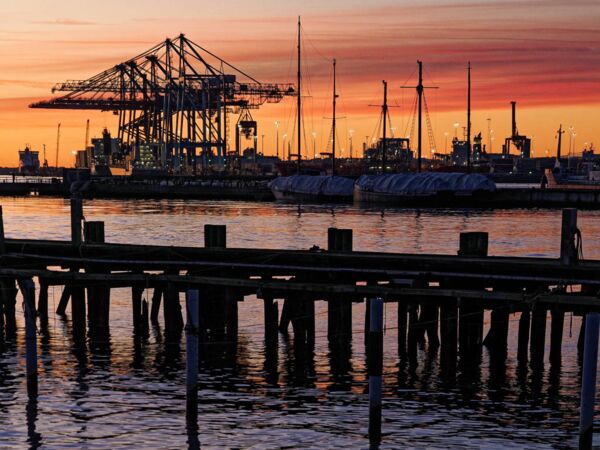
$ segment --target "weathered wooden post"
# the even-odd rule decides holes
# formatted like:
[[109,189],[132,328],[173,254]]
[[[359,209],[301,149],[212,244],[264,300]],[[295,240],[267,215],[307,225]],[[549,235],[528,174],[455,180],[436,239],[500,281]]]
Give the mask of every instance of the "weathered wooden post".
[[144,285],[134,284],[131,289],[132,295],[132,319],[134,330],[136,334],[142,331],[142,321],[143,317],[142,304],[142,298],[144,290]]
[[86,323],[86,301],[85,288],[82,286],[72,286],[71,313],[72,326],[73,336],[76,341],[81,341],[85,339]]
[[41,322],[46,322],[48,319],[48,291],[49,287],[48,285],[48,281],[40,277],[39,281],[40,291],[38,299],[38,305],[37,309]]
[[153,325],[158,324],[158,319],[160,308],[161,301],[163,293],[163,288],[160,284],[154,287],[151,303],[151,308],[150,319]]
[[205,247],[210,248],[226,248],[226,225],[216,225],[204,224],[204,237]]
[[27,386],[27,392],[30,397],[36,397],[38,390],[37,357],[36,326],[35,295],[35,286],[32,279],[17,280],[23,297],[24,311],[26,334],[26,364]]
[[382,397],[383,348],[383,300],[380,298],[375,298],[370,300],[370,320],[368,346],[368,356],[369,396],[369,425],[368,432],[371,445],[378,445],[381,440]]
[[191,289],[186,291],[186,324],[185,328],[186,336],[186,415],[188,419],[194,420],[197,418],[198,386],[198,340],[199,318],[199,291]]
[[71,240],[73,246],[77,246],[81,245],[82,241],[82,232],[83,210],[83,201],[81,197],[72,197],[70,201],[71,211]]
[[397,305],[397,329],[398,337],[397,335],[398,347],[398,356],[405,359],[407,351],[407,322],[408,306],[405,299],[399,299]]
[[561,246],[560,249],[560,258],[561,264],[567,265],[576,264],[578,260],[578,250],[575,241],[575,237],[577,233],[577,209],[573,208],[566,208],[562,210]]
[[[92,285],[87,288],[87,311],[90,336],[101,340],[106,338],[109,329],[110,301],[110,286],[106,285]],[[84,223],[84,242],[87,244],[101,244],[105,242],[105,224],[101,221],[89,221]],[[104,269],[97,272],[104,273]]]
[[[459,322],[459,350],[461,355],[461,359],[473,357],[472,352],[475,348],[479,353],[482,343],[484,309],[476,304],[467,300],[462,299],[460,303]],[[486,257],[488,254],[488,233],[484,232],[465,232],[460,234],[458,255],[466,257]]]
[[181,312],[181,308],[179,294],[179,290],[175,283],[168,282],[165,289],[163,313],[164,313],[165,335],[167,342],[176,342],[180,339],[183,326],[183,320]]
[[3,220],[3,212],[1,204],[0,207],[0,254],[4,254],[6,252],[5,239],[4,227]]
[[531,317],[531,313],[528,306],[525,307],[527,308],[522,311],[519,319],[518,340],[518,344],[517,357],[519,364],[522,364],[524,368],[528,358],[528,351],[530,331]]
[[547,315],[546,307],[542,305],[537,304],[533,306],[531,327],[530,350],[530,356],[531,366],[533,370],[539,371],[543,370],[545,347],[545,339]]
[[593,441],[593,420],[595,401],[598,351],[598,343],[600,319],[600,313],[593,312],[587,314],[585,328],[585,335],[584,356],[582,380],[580,407],[579,449],[591,449]]
[[[352,304],[345,300],[336,296],[331,296],[328,301],[328,340],[334,339],[341,342],[350,338],[352,325]],[[353,233],[352,229],[346,229],[328,228],[328,252],[351,252],[353,244]]]

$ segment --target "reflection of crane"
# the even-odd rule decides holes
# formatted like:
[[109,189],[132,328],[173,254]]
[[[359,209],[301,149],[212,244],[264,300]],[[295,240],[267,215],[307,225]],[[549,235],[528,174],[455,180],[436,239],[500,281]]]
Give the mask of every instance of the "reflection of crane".
[[60,133],[61,123],[59,123],[57,129],[57,135],[56,152],[55,167],[58,168],[59,149],[60,139]]

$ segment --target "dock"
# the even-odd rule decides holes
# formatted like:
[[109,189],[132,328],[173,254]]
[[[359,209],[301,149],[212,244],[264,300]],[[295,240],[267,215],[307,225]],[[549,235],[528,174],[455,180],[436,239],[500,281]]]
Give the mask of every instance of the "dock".
[[[489,349],[492,363],[500,366],[507,358],[509,314],[520,312],[517,355],[524,372],[543,373],[547,319],[550,315],[550,365],[560,366],[563,325],[567,311],[585,317],[580,331],[578,350],[583,360],[583,379],[581,448],[591,448],[592,429],[595,388],[600,304],[600,261],[581,259],[576,209],[564,209],[559,258],[502,257],[488,256],[488,234],[484,232],[461,233],[457,238],[457,255],[448,255],[365,252],[353,249],[352,229],[327,229],[328,247],[292,250],[276,249],[228,248],[225,225],[204,225],[204,246],[184,247],[105,243],[104,222],[85,220],[82,198],[71,198],[71,241],[6,239],[0,219],[0,248],[1,326],[6,337],[16,333],[17,293],[22,292],[25,316],[28,393],[37,396],[36,327],[43,332],[48,320],[48,287],[63,287],[57,315],[71,315],[73,340],[81,345],[100,345],[106,341],[110,327],[111,288],[131,288],[131,310],[135,336],[145,336],[163,311],[165,345],[179,342],[186,333],[187,361],[187,421],[197,420],[197,373],[208,345],[226,354],[238,336],[238,302],[261,301],[264,308],[265,358],[276,355],[278,333],[293,333],[294,351],[310,355],[315,345],[315,302],[324,301],[328,306],[328,340],[333,356],[351,354],[352,302],[366,303],[364,325],[370,397],[369,435],[372,445],[381,441],[381,416],[385,414],[385,399],[380,396],[383,346],[381,336],[382,304],[397,302],[398,359],[416,362],[417,346],[426,342],[430,352],[438,349],[443,377],[450,380],[479,359],[484,346]],[[491,326],[484,336],[484,313],[491,313]],[[151,301],[142,299],[143,290],[152,289]]]

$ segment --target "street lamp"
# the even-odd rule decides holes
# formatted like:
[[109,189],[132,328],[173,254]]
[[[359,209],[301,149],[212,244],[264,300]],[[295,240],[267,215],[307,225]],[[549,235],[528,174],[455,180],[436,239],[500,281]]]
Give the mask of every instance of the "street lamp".
[[[282,143],[284,151],[285,151],[285,143],[287,138],[287,134],[283,134],[283,138]],[[289,152],[288,151],[288,161],[290,158]]]
[[355,130],[351,129],[349,131],[349,149],[350,157],[351,161],[353,157],[353,153],[352,140],[354,131]]
[[317,158],[316,157],[316,138],[317,134],[314,130],[312,133],[313,141],[313,159]]
[[455,131],[455,136],[453,137],[458,138],[458,129],[460,125],[457,121],[456,123],[453,124]]
[[444,131],[445,142],[444,149],[444,153],[446,154],[448,153],[447,148],[447,142],[449,133],[446,131],[445,133]]
[[279,126],[280,122],[279,121],[275,121],[276,131],[276,155],[278,159],[279,157]]
[[396,129],[395,127],[391,127],[390,129],[391,131],[391,138],[394,138],[394,133]]

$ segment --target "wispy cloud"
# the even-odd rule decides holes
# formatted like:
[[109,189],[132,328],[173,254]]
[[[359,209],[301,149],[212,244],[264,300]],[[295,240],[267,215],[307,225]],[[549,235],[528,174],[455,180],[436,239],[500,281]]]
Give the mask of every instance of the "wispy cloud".
[[69,18],[58,18],[53,20],[33,21],[30,23],[48,25],[71,26],[85,26],[98,25],[97,22],[75,19]]

